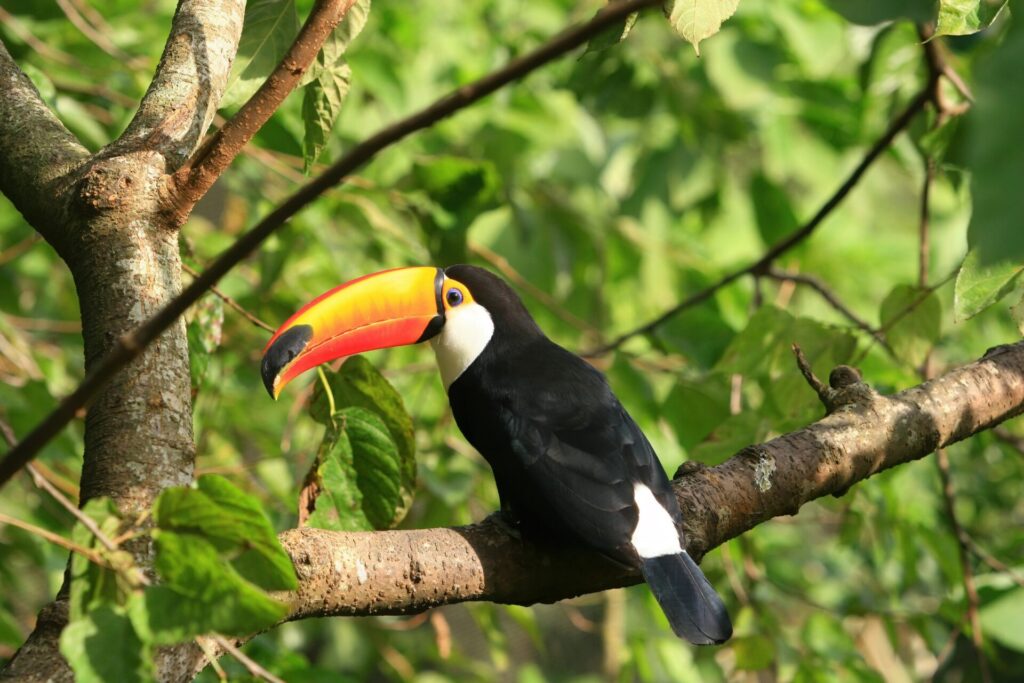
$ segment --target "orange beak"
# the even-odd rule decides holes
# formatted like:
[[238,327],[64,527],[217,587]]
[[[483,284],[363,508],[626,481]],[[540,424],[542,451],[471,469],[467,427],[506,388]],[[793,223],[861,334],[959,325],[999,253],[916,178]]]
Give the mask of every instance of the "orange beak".
[[277,330],[265,348],[261,368],[264,385],[275,400],[285,385],[303,372],[328,361],[367,351],[422,342],[436,335],[444,325],[445,318],[442,291],[445,277],[443,269],[431,267],[411,267],[385,271],[355,279],[325,293],[298,311]]

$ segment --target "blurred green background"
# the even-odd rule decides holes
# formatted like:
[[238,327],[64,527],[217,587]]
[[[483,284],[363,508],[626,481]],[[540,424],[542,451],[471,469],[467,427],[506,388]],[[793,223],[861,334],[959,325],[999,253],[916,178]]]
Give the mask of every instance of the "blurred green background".
[[[547,334],[573,351],[591,349],[644,322],[759,255],[814,214],[926,80],[923,52],[913,23],[855,26],[820,0],[743,0],[736,15],[695,54],[655,11],[641,17],[626,42],[607,50],[572,54],[387,152],[301,214],[219,284],[225,294],[274,327],[305,302],[345,280],[388,267],[470,261],[510,278]],[[676,639],[644,586],[529,608],[480,604],[449,606],[421,616],[313,620],[286,625],[252,641],[246,652],[286,680],[415,681],[978,681],[978,662],[970,642],[957,543],[946,514],[933,457],[875,476],[843,496],[807,505],[798,516],[776,519],[710,553],[702,565],[733,613],[737,635],[725,647],[694,650]],[[924,360],[938,374],[1020,334],[1004,303],[967,320],[955,320],[952,279],[967,249],[973,111],[934,129],[934,113],[919,116],[814,235],[776,262],[777,269],[815,276],[873,329],[885,328],[889,351],[804,284],[746,276],[648,334],[594,360],[649,437],[670,474],[687,458],[714,465],[741,448],[820,418],[821,407],[798,373],[788,346],[800,342],[820,377],[838,363],[855,363],[878,390],[889,393],[918,383]],[[376,129],[537,45],[571,21],[587,20],[603,3],[559,0],[465,0],[458,2],[377,2],[349,53],[352,89],[314,173]],[[209,294],[191,313],[199,473],[221,473],[260,497],[279,531],[296,524],[297,495],[323,432],[303,409],[315,373],[276,403],[266,399],[257,368],[268,334]],[[174,7],[170,0],[94,2],[108,26],[106,51],[76,29],[55,3],[4,0],[0,36],[66,125],[93,151],[121,133],[152,76]],[[0,198],[0,415],[22,436],[82,378],[77,298],[67,269],[6,200]],[[996,681],[1024,680],[1024,459],[1010,438],[1023,430],[1011,423],[1000,440],[988,432],[950,449],[957,513],[973,544],[986,656]],[[369,358],[399,390],[416,426],[419,485],[403,529],[478,521],[498,506],[487,464],[464,443],[451,418],[429,349],[380,351]],[[184,260],[197,271],[304,181],[302,94],[294,94],[198,207],[182,234]],[[66,552],[9,525],[0,529],[0,658],[12,655],[62,581]],[[74,520],[22,476],[4,491],[0,511],[65,535]],[[1007,20],[979,34],[944,39],[952,64],[970,85],[999,57]],[[76,494],[83,448],[80,421],[48,445],[39,462],[68,494]],[[927,279],[935,293],[919,297],[919,219],[926,154],[934,158]],[[233,681],[245,671],[224,659]],[[295,11],[304,18],[312,2],[300,0]],[[985,555],[1012,566],[995,570]]]

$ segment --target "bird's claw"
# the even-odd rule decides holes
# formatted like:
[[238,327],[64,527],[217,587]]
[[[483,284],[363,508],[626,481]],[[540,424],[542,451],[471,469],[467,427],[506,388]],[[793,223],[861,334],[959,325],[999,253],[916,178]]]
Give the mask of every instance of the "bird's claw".
[[486,517],[483,521],[497,527],[509,536],[521,541],[522,537],[519,520],[505,510],[499,509]]

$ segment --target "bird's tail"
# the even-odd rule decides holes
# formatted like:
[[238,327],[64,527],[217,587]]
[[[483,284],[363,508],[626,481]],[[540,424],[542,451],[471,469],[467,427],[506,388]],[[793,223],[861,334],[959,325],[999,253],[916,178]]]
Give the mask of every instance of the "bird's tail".
[[651,590],[668,619],[675,634],[697,645],[717,644],[728,640],[732,633],[731,621],[723,603],[698,566],[684,550],[680,553],[640,559],[642,572]]

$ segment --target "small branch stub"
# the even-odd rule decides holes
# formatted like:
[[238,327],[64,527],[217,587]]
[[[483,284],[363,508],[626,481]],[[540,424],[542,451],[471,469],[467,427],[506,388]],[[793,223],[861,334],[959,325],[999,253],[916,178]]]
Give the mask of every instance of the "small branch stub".
[[815,375],[810,365],[798,344],[793,343],[792,348],[798,368],[810,387],[815,391],[825,408],[827,414],[831,414],[844,406],[858,404],[867,404],[872,402],[875,396],[873,389],[862,381],[862,376],[859,370],[853,367],[845,365],[839,365],[832,370],[829,376],[829,385],[827,386]]

